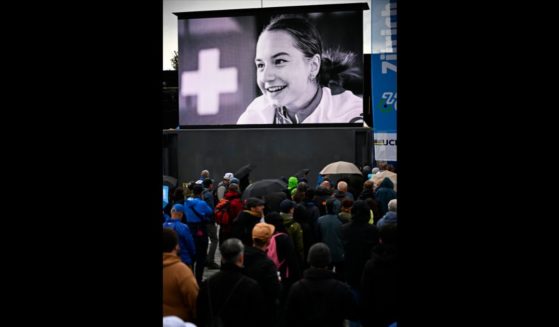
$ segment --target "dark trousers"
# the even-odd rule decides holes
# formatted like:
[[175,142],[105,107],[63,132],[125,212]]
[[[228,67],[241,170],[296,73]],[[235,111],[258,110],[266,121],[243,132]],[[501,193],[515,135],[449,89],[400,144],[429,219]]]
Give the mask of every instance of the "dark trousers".
[[219,245],[221,246],[222,243],[226,240],[232,237],[232,231],[230,230],[231,228],[227,226],[225,229],[223,226],[220,226],[219,231]]
[[215,254],[217,248],[218,242],[217,225],[214,223],[209,223],[207,227],[209,239],[210,239],[209,254],[208,252],[207,263],[209,263],[214,262]]
[[194,240],[196,248],[196,253],[195,260],[193,260],[193,266],[195,263],[195,276],[199,286],[201,285],[205,266],[206,262],[208,243],[208,238],[206,234],[202,237],[194,237]]

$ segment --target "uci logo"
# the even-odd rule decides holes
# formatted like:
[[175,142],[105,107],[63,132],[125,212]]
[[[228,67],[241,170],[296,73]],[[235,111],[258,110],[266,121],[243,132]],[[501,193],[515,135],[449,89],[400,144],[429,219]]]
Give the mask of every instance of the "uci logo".
[[383,140],[374,140],[374,145],[379,146],[389,146],[387,145],[396,146],[397,144],[397,140],[393,139],[387,139]]

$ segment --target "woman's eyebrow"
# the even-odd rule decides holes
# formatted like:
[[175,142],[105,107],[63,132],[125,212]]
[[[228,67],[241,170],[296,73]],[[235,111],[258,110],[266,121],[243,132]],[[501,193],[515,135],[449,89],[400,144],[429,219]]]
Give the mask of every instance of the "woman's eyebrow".
[[277,57],[280,56],[284,55],[289,56],[289,54],[285,52],[280,52],[272,56],[272,59]]
[[[289,58],[289,53],[285,52],[279,52],[272,56],[272,59],[276,59],[277,57],[284,56],[288,56]],[[264,59],[256,58],[254,60],[255,62],[264,61]]]
[[[280,52],[275,54],[270,58],[275,59],[276,57],[283,56],[290,56],[289,53],[284,52]],[[255,58],[255,62],[263,61],[263,59],[259,58]]]

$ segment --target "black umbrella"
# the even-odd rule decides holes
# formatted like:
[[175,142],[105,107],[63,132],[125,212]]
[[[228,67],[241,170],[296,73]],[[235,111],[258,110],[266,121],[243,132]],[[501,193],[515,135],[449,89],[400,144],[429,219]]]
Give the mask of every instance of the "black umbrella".
[[310,171],[310,169],[303,169],[301,170],[300,170],[292,176],[294,176],[297,177],[299,180],[303,178],[308,175],[308,174]]
[[240,180],[248,176],[250,173],[255,167],[250,164],[247,164],[239,169],[234,173],[234,177],[239,179]]
[[241,192],[243,192],[250,183],[249,179],[249,175],[251,171],[255,168],[252,164],[247,164],[236,171],[234,175],[239,181],[239,187]]
[[287,188],[287,183],[279,179],[265,179],[253,183],[248,186],[244,191],[242,195],[242,201],[250,197],[261,197],[267,195],[271,193],[282,191]]

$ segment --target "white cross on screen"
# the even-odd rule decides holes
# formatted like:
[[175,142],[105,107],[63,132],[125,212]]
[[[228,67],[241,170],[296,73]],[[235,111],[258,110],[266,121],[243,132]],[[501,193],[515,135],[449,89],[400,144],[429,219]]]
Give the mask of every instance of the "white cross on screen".
[[200,50],[198,54],[198,62],[199,70],[196,71],[184,72],[181,78],[181,96],[188,96],[197,95],[197,111],[199,115],[216,115],[219,111],[219,94],[224,93],[237,92],[238,85],[237,78],[238,69],[234,67],[224,68],[219,68],[220,51],[216,48]]

